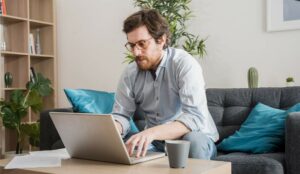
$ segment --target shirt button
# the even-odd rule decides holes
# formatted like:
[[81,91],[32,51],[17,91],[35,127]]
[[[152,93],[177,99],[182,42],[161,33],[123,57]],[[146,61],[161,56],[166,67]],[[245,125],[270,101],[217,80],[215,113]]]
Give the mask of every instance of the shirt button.
[[159,97],[156,97],[156,100],[159,100]]

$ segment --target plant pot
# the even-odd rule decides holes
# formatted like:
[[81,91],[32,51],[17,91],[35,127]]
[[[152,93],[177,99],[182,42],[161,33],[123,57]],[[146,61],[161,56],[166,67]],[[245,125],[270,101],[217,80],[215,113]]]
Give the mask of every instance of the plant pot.
[[286,86],[288,87],[295,86],[295,83],[293,82],[286,82]]

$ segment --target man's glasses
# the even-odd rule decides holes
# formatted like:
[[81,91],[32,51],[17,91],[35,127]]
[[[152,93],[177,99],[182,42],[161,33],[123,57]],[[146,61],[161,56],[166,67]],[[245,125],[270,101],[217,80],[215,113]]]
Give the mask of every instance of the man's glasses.
[[133,51],[136,46],[136,49],[141,50],[142,50],[146,49],[149,45],[149,40],[153,39],[152,36],[151,38],[144,40],[140,40],[134,43],[127,42],[125,45],[125,47],[126,47],[128,51]]

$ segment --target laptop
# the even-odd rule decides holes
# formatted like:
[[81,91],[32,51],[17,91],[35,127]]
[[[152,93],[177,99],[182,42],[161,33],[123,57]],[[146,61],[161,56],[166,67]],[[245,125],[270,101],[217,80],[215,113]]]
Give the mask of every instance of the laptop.
[[135,158],[134,156],[130,157],[127,151],[124,143],[121,136],[118,131],[114,120],[112,115],[108,114],[98,114],[82,113],[60,112],[50,112],[50,116],[59,134],[66,149],[71,157],[76,158],[108,162],[123,164],[134,164],[151,160],[165,156],[165,153],[159,152],[150,152],[148,151],[145,157]]

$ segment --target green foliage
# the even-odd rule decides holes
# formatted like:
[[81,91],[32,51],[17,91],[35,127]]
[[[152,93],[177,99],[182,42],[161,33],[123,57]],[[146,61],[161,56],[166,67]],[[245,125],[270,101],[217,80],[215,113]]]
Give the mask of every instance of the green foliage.
[[[187,27],[185,23],[193,17],[192,12],[188,6],[191,0],[134,0],[135,7],[139,7],[142,9],[155,9],[159,11],[161,15],[165,17],[169,24],[171,35],[171,39],[170,46],[178,48],[181,47],[192,55],[201,58],[207,54],[205,44],[206,39],[202,39],[198,36],[196,36],[186,31]],[[130,63],[134,61],[134,56],[130,53],[126,53],[125,62]]]
[[127,64],[134,62],[134,56],[129,52],[125,53],[126,57],[125,55],[125,61],[124,59],[123,63],[129,63]]
[[[3,125],[7,128],[12,129],[17,131],[18,140],[18,144],[23,141],[23,137],[26,132],[24,132],[24,127],[25,123],[21,123],[22,118],[26,116],[30,107],[31,107],[32,111],[36,113],[42,110],[42,98],[46,96],[52,94],[53,90],[50,85],[51,85],[50,80],[43,77],[39,72],[36,77],[34,82],[30,81],[26,84],[27,91],[17,90],[12,91],[11,95],[9,100],[0,99],[0,116],[2,119]],[[29,129],[28,128],[25,129],[25,130]],[[18,148],[17,151],[18,153]]]
[[293,77],[288,77],[286,80],[287,83],[291,82],[295,82],[294,81]]
[[27,123],[21,124],[21,129],[20,127],[21,132],[25,132],[23,133],[27,135],[30,137],[29,141],[32,146],[34,146],[38,147],[40,142],[40,123],[38,122],[34,123]]

